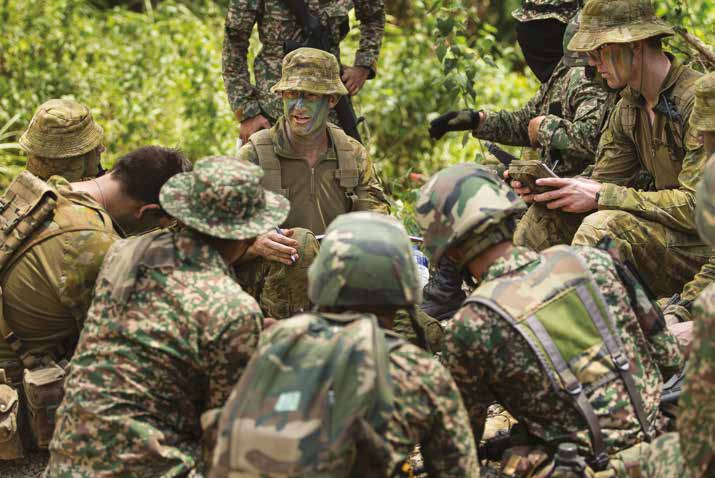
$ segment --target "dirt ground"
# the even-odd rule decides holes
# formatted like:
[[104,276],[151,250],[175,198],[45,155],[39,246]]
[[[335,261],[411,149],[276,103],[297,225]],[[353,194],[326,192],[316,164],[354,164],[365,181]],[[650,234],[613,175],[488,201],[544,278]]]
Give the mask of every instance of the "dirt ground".
[[49,453],[46,451],[36,451],[27,454],[25,458],[20,460],[6,461],[0,461],[0,477],[5,478],[32,478],[41,477],[49,458]]

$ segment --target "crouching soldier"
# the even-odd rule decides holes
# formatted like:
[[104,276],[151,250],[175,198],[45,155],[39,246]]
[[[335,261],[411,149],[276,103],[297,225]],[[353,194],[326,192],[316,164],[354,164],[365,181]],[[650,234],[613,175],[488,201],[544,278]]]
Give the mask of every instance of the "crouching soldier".
[[409,468],[404,466],[415,445],[419,442],[429,477],[477,477],[478,467],[475,446],[461,398],[447,370],[431,356],[391,332],[397,309],[407,307],[413,309],[421,301],[421,292],[407,234],[402,225],[390,217],[370,212],[357,212],[339,216],[328,228],[320,250],[309,270],[309,297],[316,307],[313,312],[282,321],[270,329],[221,414],[210,476],[356,476],[408,476]]
[[229,267],[244,254],[256,236],[284,221],[290,205],[284,198],[263,190],[259,183],[261,175],[259,167],[231,158],[209,158],[197,163],[193,172],[174,175],[161,189],[160,206],[186,227],[176,231],[162,230],[116,243],[109,251],[97,281],[94,299],[66,379],[66,394],[58,412],[57,426],[50,446],[51,456],[45,477],[71,476],[92,478],[136,476],[168,477],[191,476],[201,473],[199,416],[207,409],[222,406],[257,345],[263,317],[256,302],[235,283]]
[[657,436],[662,424],[658,406],[664,377],[680,370],[683,361],[674,338],[667,330],[664,319],[629,272],[606,251],[587,247],[555,246],[540,253],[511,245],[517,216],[527,207],[506,184],[481,166],[464,164],[444,169],[423,187],[416,206],[418,224],[423,228],[426,251],[435,261],[446,255],[470,273],[478,286],[446,327],[441,358],[454,376],[469,413],[475,440],[481,439],[489,405],[498,400],[526,430],[510,449],[502,456],[502,471],[528,477],[535,470],[549,469],[550,458],[561,442],[573,442],[587,464],[599,471],[608,467],[610,455]]

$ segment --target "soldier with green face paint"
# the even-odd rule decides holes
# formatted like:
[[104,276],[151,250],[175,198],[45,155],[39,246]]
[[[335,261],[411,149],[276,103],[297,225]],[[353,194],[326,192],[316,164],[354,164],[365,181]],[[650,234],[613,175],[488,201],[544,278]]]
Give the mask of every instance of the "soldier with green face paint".
[[366,150],[360,143],[345,134],[342,129],[328,122],[329,112],[347,91],[340,79],[338,62],[332,54],[317,49],[300,48],[284,56],[281,80],[273,86],[272,91],[282,96],[283,114],[272,128],[256,132],[240,150],[238,157],[261,166],[264,171],[262,183],[265,188],[289,199],[292,206],[290,213],[281,226],[282,230],[260,235],[247,254],[246,262],[237,269],[240,282],[259,302],[267,315],[281,319],[308,308],[308,302],[305,290],[307,268],[318,247],[314,235],[323,234],[330,223],[341,214],[352,211],[372,211],[387,213],[388,207],[382,188]]
[[528,448],[512,448],[502,459],[502,471],[514,473],[507,476],[542,476],[526,474],[536,468],[548,469],[549,457],[562,441],[574,442],[585,462],[598,470],[606,469],[612,455],[656,436],[663,422],[659,409],[663,379],[682,369],[682,358],[677,343],[638,282],[605,250],[587,247],[555,246],[539,253],[512,244],[516,219],[527,206],[503,181],[482,166],[461,163],[438,172],[422,189],[416,205],[417,221],[424,232],[425,250],[433,261],[447,255],[474,278],[478,286],[446,327],[441,359],[452,373],[467,407],[476,441],[482,437],[489,405],[496,400],[509,410],[525,429],[524,441],[514,441]]
[[413,311],[421,299],[421,289],[406,230],[396,219],[367,211],[341,215],[328,228],[319,253],[309,270],[309,297],[316,307],[313,312],[282,321],[270,328],[223,410],[218,427],[218,441],[213,454],[211,478],[238,476],[348,476],[352,477],[411,476],[402,468],[419,442],[426,472],[433,478],[470,478],[480,475],[475,446],[461,397],[447,370],[432,356],[404,341],[391,331],[398,308]]

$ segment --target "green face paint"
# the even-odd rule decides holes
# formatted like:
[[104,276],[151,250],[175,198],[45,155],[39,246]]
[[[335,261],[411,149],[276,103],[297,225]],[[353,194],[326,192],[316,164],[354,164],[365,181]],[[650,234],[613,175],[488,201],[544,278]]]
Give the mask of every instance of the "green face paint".
[[329,110],[328,95],[321,95],[317,100],[309,100],[305,98],[305,93],[301,92],[300,97],[293,99],[283,98],[283,104],[284,114],[292,133],[301,136],[311,136],[321,131],[326,127]]
[[606,76],[605,78],[610,88],[619,89],[625,86],[630,78],[633,60],[633,51],[628,45],[614,45],[609,48],[605,48],[602,52],[602,59],[604,64],[607,68]]

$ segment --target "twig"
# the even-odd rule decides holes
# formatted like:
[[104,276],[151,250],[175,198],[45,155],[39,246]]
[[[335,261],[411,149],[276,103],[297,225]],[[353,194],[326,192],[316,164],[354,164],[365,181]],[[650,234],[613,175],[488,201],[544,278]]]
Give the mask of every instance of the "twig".
[[674,27],[674,29],[686,42],[696,50],[705,62],[708,69],[711,70],[715,69],[715,54],[704,42],[694,35],[688,32],[685,28],[678,26]]

